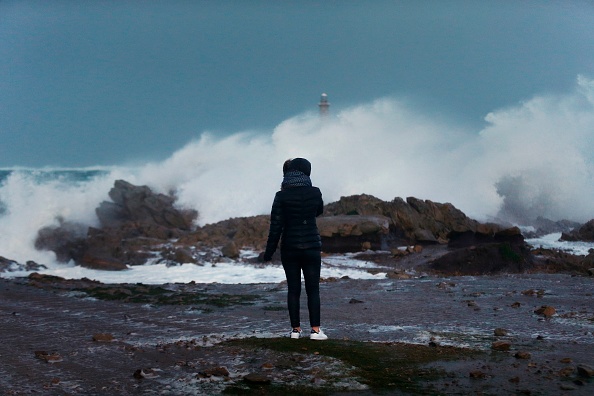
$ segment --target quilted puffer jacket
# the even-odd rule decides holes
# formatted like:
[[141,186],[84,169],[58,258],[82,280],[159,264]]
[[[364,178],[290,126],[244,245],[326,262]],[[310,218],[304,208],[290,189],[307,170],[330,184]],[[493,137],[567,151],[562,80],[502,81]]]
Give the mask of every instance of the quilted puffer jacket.
[[269,261],[276,250],[280,239],[281,241],[281,249],[321,249],[321,240],[315,218],[323,212],[323,203],[321,191],[316,187],[305,186],[288,188],[276,192],[271,211],[271,223],[265,252],[263,257],[265,261]]

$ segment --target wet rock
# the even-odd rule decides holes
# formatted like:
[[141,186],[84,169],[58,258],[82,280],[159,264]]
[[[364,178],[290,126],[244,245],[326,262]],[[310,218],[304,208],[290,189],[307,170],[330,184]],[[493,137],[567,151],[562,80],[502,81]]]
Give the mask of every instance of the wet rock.
[[236,244],[232,241],[230,241],[222,247],[221,252],[225,257],[234,259],[239,257],[240,253],[240,251]]
[[531,358],[531,354],[529,352],[523,351],[518,351],[514,356],[515,358],[520,359],[526,360]]
[[119,271],[128,269],[127,265],[118,260],[111,257],[99,257],[90,252],[87,252],[78,263],[83,267],[92,269],[110,271]]
[[13,260],[8,259],[0,256],[0,272],[27,271],[37,271],[48,268],[44,265],[37,264],[33,261],[27,261],[24,265]]
[[563,363],[567,364],[572,363],[572,359],[570,358],[564,358],[559,361],[562,363]]
[[589,268],[588,271],[588,275],[590,276],[594,276],[594,268]]
[[41,228],[38,232],[34,245],[37,250],[49,250],[55,252],[57,261],[62,262],[67,262],[73,258],[82,256],[85,249],[85,245],[84,241],[87,234],[88,227],[81,224],[58,219],[58,225]]
[[545,218],[538,216],[535,221],[521,224],[533,226],[536,229],[533,231],[524,231],[524,236],[527,238],[535,238],[546,235],[556,233],[570,233],[573,229],[577,229],[583,225],[581,223],[575,222],[568,220],[563,220],[555,221]]
[[509,332],[508,331],[508,330],[501,328],[496,328],[494,331],[494,335],[499,337],[500,336],[507,336]]
[[349,301],[349,304],[358,304],[363,303],[365,302],[360,300],[353,298]]
[[146,369],[139,369],[134,372],[133,377],[137,379],[151,379],[159,377],[158,371],[161,371],[157,369],[148,368],[144,368]]
[[337,215],[320,217],[316,221],[324,248],[325,252],[351,252],[365,250],[379,250],[382,246],[382,242],[386,237],[389,231],[389,227],[390,219],[384,216],[372,215]]
[[560,240],[565,241],[584,241],[589,242],[594,241],[594,218],[580,227],[573,230],[569,232],[563,232],[561,236]]
[[199,376],[203,377],[208,378],[212,376],[219,377],[228,377],[230,374],[227,368],[225,367],[219,366],[221,367],[213,367],[199,372]]
[[386,273],[386,277],[390,279],[398,279],[403,280],[410,279],[413,277],[403,271],[397,270],[393,270],[395,271],[389,271]]
[[558,375],[561,377],[567,377],[572,376],[575,370],[573,367],[566,367],[558,371]]
[[577,388],[573,385],[564,383],[560,385],[560,389],[563,390],[567,391],[576,390]]
[[104,201],[96,210],[97,215],[103,227],[118,227],[129,220],[149,224],[155,224],[170,228],[175,228],[183,230],[190,230],[198,213],[191,210],[180,210],[174,207],[175,197],[157,193],[155,193],[147,186],[136,186],[123,180],[116,180],[113,187],[108,193],[113,202]]
[[555,308],[551,306],[541,306],[541,307],[535,310],[534,313],[536,313],[538,315],[545,316],[543,317],[549,318],[553,316],[556,312]]
[[244,381],[253,384],[269,384],[271,383],[271,379],[265,375],[260,373],[252,373],[248,374],[243,377]]
[[492,349],[498,351],[509,351],[511,347],[511,342],[507,341],[496,341],[492,343],[491,348]]
[[[509,236],[508,241],[501,242],[493,237],[491,242],[487,242],[466,247],[452,247],[448,253],[438,258],[431,263],[430,268],[441,274],[450,275],[481,275],[505,272],[515,273],[522,272],[533,267],[533,256],[528,245],[524,241],[520,234],[516,242],[512,236]],[[514,236],[513,232],[509,232]]]
[[114,338],[112,334],[106,333],[97,333],[92,336],[92,340],[96,342],[110,342],[114,340]]
[[475,379],[483,379],[487,378],[487,374],[485,372],[478,370],[474,370],[469,373],[469,377]]
[[62,362],[63,360],[59,353],[55,352],[51,353],[44,351],[35,351],[35,357],[44,361],[48,363],[55,363]]
[[177,263],[181,264],[190,263],[195,264],[197,260],[193,257],[192,253],[189,249],[183,248],[178,248],[174,251],[173,260]]
[[592,366],[584,365],[583,364],[577,366],[577,371],[580,376],[585,377],[591,378],[594,377],[594,368],[590,367]]
[[522,305],[521,304],[520,302],[515,302],[511,304],[511,307],[514,308],[518,308]]
[[390,244],[412,244],[417,243],[423,245],[427,244],[448,243],[447,235],[452,231],[462,232],[469,231],[477,231],[487,234],[493,234],[501,229],[499,225],[489,224],[481,224],[469,218],[462,212],[449,203],[436,203],[429,200],[422,200],[409,196],[406,201],[399,197],[388,203],[370,195],[363,194],[346,197],[342,197],[339,201],[326,205],[324,209],[324,216],[350,215],[371,216],[369,215],[384,216],[390,219],[390,227],[386,242]]

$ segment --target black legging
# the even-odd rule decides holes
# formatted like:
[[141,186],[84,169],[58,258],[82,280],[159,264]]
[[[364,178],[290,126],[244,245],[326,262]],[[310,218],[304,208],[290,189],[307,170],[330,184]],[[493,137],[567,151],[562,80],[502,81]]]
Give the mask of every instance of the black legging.
[[308,303],[310,326],[315,327],[320,326],[320,305],[319,284],[321,265],[321,251],[314,249],[296,250],[281,249],[281,258],[287,281],[288,287],[287,301],[291,325],[293,328],[300,327],[300,306],[301,284],[301,272],[303,272]]

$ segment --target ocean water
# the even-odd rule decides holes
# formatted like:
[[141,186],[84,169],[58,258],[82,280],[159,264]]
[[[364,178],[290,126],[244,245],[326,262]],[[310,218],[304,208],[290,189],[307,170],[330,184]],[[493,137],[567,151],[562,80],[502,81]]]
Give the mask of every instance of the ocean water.
[[[271,131],[242,131],[221,137],[206,131],[161,161],[146,160],[120,165],[71,169],[47,168],[38,169],[16,168],[0,169],[0,256],[22,263],[31,260],[54,269],[67,268],[56,262],[53,252],[35,250],[34,243],[39,228],[58,225],[61,220],[97,226],[95,210],[102,201],[109,199],[108,193],[116,180],[122,179],[136,185],[148,185],[154,192],[176,194],[178,207],[198,210],[197,225],[203,225],[234,217],[250,216],[269,213],[272,200],[282,178],[282,165],[287,158],[306,157],[312,162],[312,182],[321,188],[325,203],[335,202],[343,196],[369,194],[386,201],[399,197],[413,197],[452,204],[470,217],[480,221],[490,221],[497,218],[521,225],[539,216],[554,220],[565,219],[583,223],[594,218],[594,104],[594,80],[578,75],[575,91],[561,95],[539,95],[507,108],[495,110],[485,116],[485,125],[480,131],[470,129],[454,119],[414,106],[404,98],[384,98],[332,112],[328,117],[321,117],[316,113],[301,114],[283,121]],[[554,235],[533,241],[534,246],[556,246],[558,237]],[[560,244],[561,249],[574,249],[581,254],[587,253],[588,245]]]
[[[0,233],[2,237],[0,244],[0,256],[22,263],[31,260],[49,267],[41,272],[66,278],[91,278],[105,283],[140,282],[148,284],[168,282],[203,282],[238,283],[281,282],[285,277],[281,266],[270,265],[259,267],[243,263],[259,253],[244,249],[239,260],[209,264],[202,266],[190,264],[168,267],[163,264],[149,263],[143,266],[135,266],[120,272],[97,271],[79,267],[72,264],[57,263],[52,252],[36,250],[33,246],[38,229],[48,225],[58,225],[59,218],[91,225],[98,225],[94,210],[101,201],[109,199],[107,193],[117,178],[138,180],[138,173],[131,170],[126,174],[123,169],[102,169],[33,170],[0,170]],[[324,258],[322,277],[337,277],[348,276],[355,279],[382,279],[386,272],[372,274],[367,271],[369,264],[354,259],[349,255],[336,255]],[[528,240],[532,246],[561,249],[574,254],[587,255],[589,249],[594,248],[594,243],[574,242],[558,242],[560,234],[552,234]],[[15,271],[0,274],[4,277],[27,276],[27,272]],[[245,215],[255,214],[248,211]]]

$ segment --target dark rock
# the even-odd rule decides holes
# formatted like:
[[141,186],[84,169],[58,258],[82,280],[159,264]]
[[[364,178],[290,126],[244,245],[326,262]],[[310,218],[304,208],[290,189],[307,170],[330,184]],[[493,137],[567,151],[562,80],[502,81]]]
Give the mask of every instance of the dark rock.
[[519,351],[513,356],[518,359],[522,359],[526,360],[531,358],[531,354],[528,352],[523,351]]
[[508,341],[496,341],[492,343],[491,348],[492,349],[498,351],[509,351],[511,347],[511,343]]
[[175,197],[152,192],[150,188],[146,186],[135,186],[123,180],[117,180],[109,193],[109,195],[113,202],[103,202],[96,211],[98,217],[103,227],[119,227],[125,222],[131,221],[159,225],[169,228],[174,228],[184,230],[190,230],[197,216],[197,212],[190,210],[182,210],[174,208]]
[[4,272],[27,271],[38,271],[42,269],[48,269],[45,265],[38,264],[33,261],[27,261],[24,265],[13,260],[8,259],[0,256],[0,272]]
[[92,340],[96,342],[110,342],[114,340],[114,338],[112,334],[106,333],[97,333],[92,336]]
[[50,226],[40,229],[34,244],[35,248],[39,250],[49,250],[55,252],[57,261],[62,262],[67,262],[76,257],[81,257],[85,247],[84,241],[87,233],[87,227],[80,224],[59,220],[59,226]]
[[398,197],[389,203],[372,196],[363,194],[347,197],[342,197],[339,201],[327,205],[324,209],[324,217],[342,215],[384,216],[390,219],[390,230],[385,242],[391,247],[400,245],[446,243],[448,234],[453,231],[461,232],[470,231],[488,234],[493,234],[502,228],[496,224],[481,224],[469,218],[462,212],[449,203],[437,203],[427,200],[422,200],[412,197],[407,198],[406,202]]
[[[525,271],[533,266],[533,257],[528,246],[524,243],[518,229],[514,228],[507,233],[499,232],[493,234],[493,242],[489,242],[455,249],[431,262],[431,269],[439,273],[446,274],[475,275],[480,275],[504,272],[516,273]],[[485,234],[474,233],[475,239],[468,232],[463,234],[467,243],[470,238],[476,242]],[[454,239],[454,246],[465,246],[458,244],[457,235]],[[484,240],[490,241],[490,237]]]
[[78,263],[82,266],[87,268],[99,270],[104,270],[115,271],[124,270],[128,268],[126,265],[119,261],[109,257],[100,257],[94,256],[90,253],[84,255]]
[[349,216],[343,215],[321,217],[317,219],[317,224],[322,240],[323,247],[325,252],[352,252],[364,250],[379,250],[386,245],[385,240],[389,232],[390,219],[384,216],[372,215],[365,216],[355,215]]
[[581,241],[590,242],[594,241],[594,218],[583,225],[581,227],[568,232],[563,232],[560,240],[565,241]]
[[212,376],[219,377],[228,377],[230,374],[227,368],[225,367],[213,367],[199,372],[199,375],[203,377],[207,377],[207,378]]
[[251,373],[244,376],[244,381],[245,381],[252,384],[270,384],[271,382],[270,378],[263,374],[257,373]]
[[523,235],[526,238],[535,238],[554,233],[569,233],[573,230],[579,228],[582,224],[568,220],[554,221],[538,216],[535,221],[524,224],[534,227],[534,231],[524,231]]
[[485,372],[478,370],[474,370],[476,371],[472,371],[469,373],[469,377],[475,379],[483,379],[487,378],[487,374]]
[[508,334],[508,330],[501,328],[496,328],[494,331],[494,335],[499,337],[502,336],[507,336]]
[[591,378],[594,377],[594,368],[593,368],[589,366],[581,364],[583,365],[577,365],[577,371],[580,376],[585,377]]
[[232,241],[230,241],[222,247],[221,252],[222,253],[224,257],[226,257],[234,259],[239,257],[240,255],[240,251],[236,244]]
[[173,256],[173,261],[180,264],[189,263],[195,264],[197,262],[195,258],[193,257],[192,253],[189,249],[183,248],[177,248],[174,253]]
[[535,314],[543,316],[547,318],[552,317],[556,312],[555,308],[551,306],[541,306],[541,307],[535,310],[534,312]]

